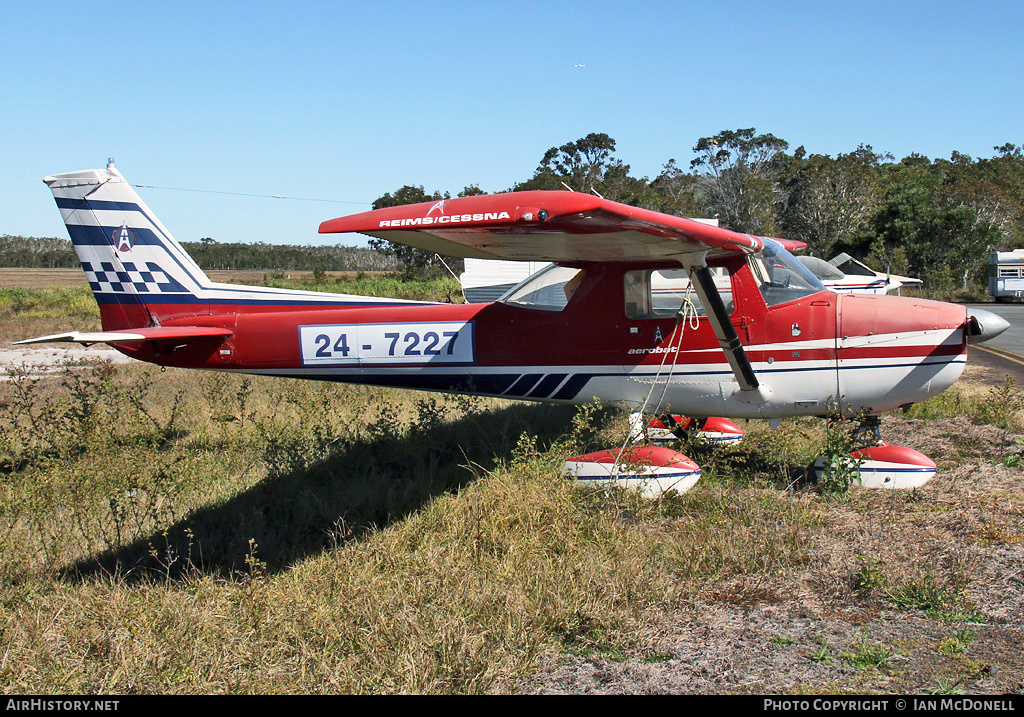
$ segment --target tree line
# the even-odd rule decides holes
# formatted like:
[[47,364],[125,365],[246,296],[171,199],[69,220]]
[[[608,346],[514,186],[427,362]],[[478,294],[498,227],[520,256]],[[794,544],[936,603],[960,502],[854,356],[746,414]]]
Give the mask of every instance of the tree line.
[[[531,176],[507,190],[569,190],[595,193],[612,201],[685,217],[717,218],[724,228],[755,235],[783,237],[808,243],[807,253],[828,259],[844,251],[881,270],[924,278],[932,288],[943,289],[985,284],[988,251],[1024,247],[1024,156],[1020,147],[1008,143],[994,148],[993,158],[973,158],[955,151],[947,161],[914,154],[899,161],[866,145],[836,156],[809,153],[802,145],[791,152],[788,141],[750,129],[727,130],[698,140],[693,148],[695,157],[686,169],[670,158],[655,178],[631,176],[630,166],[615,156],[616,140],[599,132],[547,150]],[[409,273],[437,270],[435,256],[382,240],[371,240],[371,246],[399,260]],[[449,198],[448,192],[426,192],[422,186],[408,185],[377,199],[373,208]],[[456,196],[484,193],[477,186],[470,186]]]
[[[594,133],[546,151],[530,177],[502,191],[565,190],[592,192],[613,201],[680,216],[718,218],[722,227],[744,233],[805,241],[808,253],[827,259],[845,251],[876,269],[923,278],[931,288],[942,289],[984,285],[987,273],[987,254],[991,251],[1024,247],[1024,151],[1010,142],[993,148],[992,158],[974,158],[954,151],[949,159],[932,159],[916,154],[898,160],[865,144],[836,156],[809,153],[802,145],[793,151],[786,140],[751,129],[726,130],[696,141],[688,168],[669,158],[655,178],[632,176],[629,165],[615,155],[616,143],[608,134]],[[182,244],[202,268],[306,271],[397,270],[410,277],[459,271],[462,263],[384,240],[370,239],[370,248],[221,243],[209,238]],[[0,238],[0,265],[28,267],[78,267],[68,240],[4,236]],[[375,200],[373,209],[451,198],[449,191],[426,191],[422,185],[408,184]],[[466,186],[456,196],[485,194],[477,185]]]
[[[394,271],[400,267],[395,260],[380,252],[364,247],[339,245],[327,246],[305,246],[258,243],[218,243],[208,237],[198,242],[181,242],[184,248],[204,270],[264,270],[304,272],[329,271]],[[80,264],[69,239],[39,238],[5,235],[0,238],[0,266],[26,268],[79,268]]]

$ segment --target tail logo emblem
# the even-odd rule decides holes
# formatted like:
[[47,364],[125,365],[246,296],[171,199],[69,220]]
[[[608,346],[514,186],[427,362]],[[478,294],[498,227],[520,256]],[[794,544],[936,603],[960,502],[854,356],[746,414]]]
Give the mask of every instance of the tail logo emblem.
[[122,224],[122,226],[114,231],[112,236],[114,244],[118,252],[126,252],[130,251],[135,243],[135,235],[133,231],[126,226],[126,224]]

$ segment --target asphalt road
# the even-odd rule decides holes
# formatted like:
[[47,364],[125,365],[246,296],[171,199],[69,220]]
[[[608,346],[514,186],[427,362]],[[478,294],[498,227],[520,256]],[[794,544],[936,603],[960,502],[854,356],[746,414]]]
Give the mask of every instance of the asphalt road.
[[968,362],[977,361],[1014,377],[1020,386],[1024,386],[1024,304],[1010,303],[998,304],[971,304],[968,308],[978,308],[990,311],[1006,319],[1010,324],[1009,328],[996,338],[982,344],[971,345],[968,351]]

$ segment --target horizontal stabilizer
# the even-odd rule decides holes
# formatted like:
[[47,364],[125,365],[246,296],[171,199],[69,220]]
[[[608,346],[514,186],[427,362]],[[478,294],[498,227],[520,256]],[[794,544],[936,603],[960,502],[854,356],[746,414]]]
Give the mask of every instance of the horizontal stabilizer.
[[119,331],[81,332],[76,331],[12,342],[16,345],[58,342],[67,342],[88,345],[98,343],[135,343],[154,340],[193,339],[219,336],[225,338],[232,336],[234,332],[229,329],[214,327],[174,326],[172,327],[151,327],[131,329]]

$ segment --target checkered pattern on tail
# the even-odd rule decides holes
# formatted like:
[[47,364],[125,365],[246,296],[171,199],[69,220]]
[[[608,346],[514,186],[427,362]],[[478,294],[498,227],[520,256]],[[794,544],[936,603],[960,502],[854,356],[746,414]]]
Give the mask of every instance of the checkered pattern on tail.
[[145,294],[168,293],[187,293],[187,289],[153,262],[146,262],[146,268],[139,270],[134,262],[123,262],[124,271],[118,271],[111,262],[82,262],[82,267],[93,291],[97,293],[122,293]]

